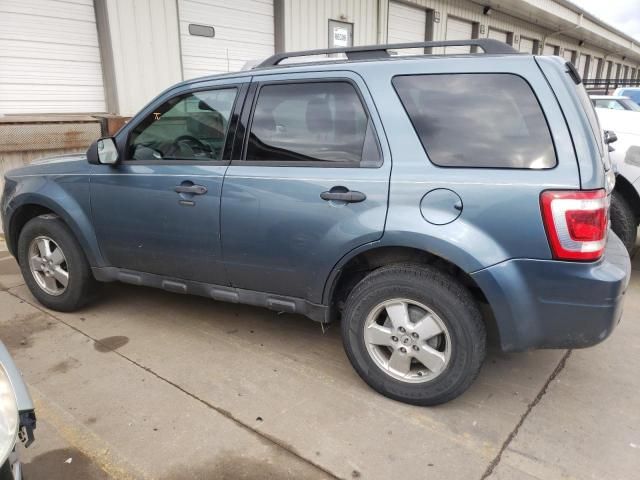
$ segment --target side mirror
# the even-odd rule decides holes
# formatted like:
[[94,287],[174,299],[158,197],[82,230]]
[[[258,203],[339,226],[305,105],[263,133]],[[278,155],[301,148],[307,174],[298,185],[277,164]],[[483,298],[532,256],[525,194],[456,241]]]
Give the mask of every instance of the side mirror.
[[115,165],[119,160],[119,154],[114,139],[110,137],[106,137],[98,140],[90,146],[87,152],[87,159],[90,164],[98,164]]
[[617,135],[612,131],[606,130],[604,132],[604,143],[608,145],[609,144],[616,142],[618,139]]

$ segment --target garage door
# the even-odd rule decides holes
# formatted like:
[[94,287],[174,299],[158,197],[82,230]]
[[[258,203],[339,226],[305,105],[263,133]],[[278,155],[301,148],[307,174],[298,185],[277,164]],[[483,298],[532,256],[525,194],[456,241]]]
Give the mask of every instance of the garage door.
[[[179,7],[181,50],[184,78],[188,79],[200,76],[241,70],[246,62],[262,60],[274,53],[274,20],[272,0],[240,0],[229,3],[217,0],[179,0]],[[191,33],[205,33],[211,29],[197,27],[199,26],[214,27],[214,37],[195,35]],[[196,25],[192,28],[190,33],[189,25]]]
[[572,61],[575,51],[567,49],[565,49],[563,53],[563,57],[568,61]]
[[506,32],[491,28],[489,28],[488,34],[488,38],[494,39],[502,42],[507,43],[508,35],[508,33]]
[[[446,34],[446,40],[467,40],[472,38],[473,30],[473,24],[470,22],[452,17],[447,17]],[[470,47],[446,47],[446,53],[470,53]]]
[[587,78],[592,79],[594,79],[598,77],[598,68],[600,64],[602,61],[602,59],[594,57],[592,57],[591,60],[589,68],[589,72]]
[[535,46],[534,40],[524,37],[521,36],[520,41],[519,50],[522,52],[530,53],[534,53],[534,44]]
[[[426,27],[426,10],[409,6],[396,2],[391,2],[389,6],[388,33],[388,43],[399,43],[418,42],[425,41]],[[417,51],[413,49],[407,50],[399,50],[398,53],[406,55],[409,54],[422,53],[422,51]]]
[[585,77],[587,76],[587,72],[585,72],[585,70],[587,59],[587,55],[581,54],[580,53],[578,64],[576,67],[581,77]]
[[545,44],[543,51],[543,55],[556,55],[558,50],[558,47],[554,45],[550,44]]
[[0,5],[0,114],[15,114],[71,112],[80,113],[105,111],[104,91],[93,0],[56,1],[22,0],[1,0]]

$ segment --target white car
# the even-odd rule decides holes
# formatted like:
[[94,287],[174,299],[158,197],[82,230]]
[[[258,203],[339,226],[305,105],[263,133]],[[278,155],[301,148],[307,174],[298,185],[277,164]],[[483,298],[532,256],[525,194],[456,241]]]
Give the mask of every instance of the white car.
[[620,87],[614,91],[613,95],[617,97],[627,97],[633,100],[635,103],[640,105],[640,87]]
[[601,96],[591,96],[592,100],[596,109],[601,126],[606,131],[613,131],[619,139],[611,145],[614,149],[610,154],[611,159],[617,168],[616,183],[612,198],[611,211],[611,226],[614,231],[622,240],[631,254],[635,246],[638,226],[640,222],[640,107],[627,97]]

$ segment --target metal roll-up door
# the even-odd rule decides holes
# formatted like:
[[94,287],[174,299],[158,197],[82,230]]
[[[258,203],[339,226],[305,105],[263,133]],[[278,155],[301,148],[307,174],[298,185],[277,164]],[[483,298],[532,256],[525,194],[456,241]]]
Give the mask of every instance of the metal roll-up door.
[[602,63],[602,59],[596,57],[592,57],[591,60],[589,68],[588,78],[590,79],[594,79],[598,77],[598,68],[601,61]]
[[576,67],[581,77],[586,77],[588,73],[585,70],[588,55],[580,54],[578,62],[578,64]]
[[543,49],[543,55],[556,55],[556,54],[558,47],[554,45],[550,44],[545,44],[544,48]]
[[520,41],[519,50],[522,52],[530,53],[534,53],[534,44],[535,46],[534,40],[524,37],[521,36]]
[[490,27],[488,33],[488,38],[497,40],[506,43],[508,43],[508,33],[500,30],[495,29]]
[[[472,38],[473,34],[473,23],[471,22],[453,17],[448,17],[446,27],[446,40],[467,40]],[[470,47],[446,47],[446,53],[470,53]]]
[[[418,8],[392,1],[389,6],[388,33],[388,43],[401,43],[420,42],[425,41],[426,31],[426,10],[422,8]],[[423,53],[414,49],[399,50],[398,54]]]
[[[274,8],[272,0],[244,0],[240,2],[226,2],[178,0],[180,27],[181,51],[184,78],[188,79],[200,76],[241,70],[247,62],[262,60],[274,53]],[[199,35],[199,32],[206,33],[211,31],[209,27],[213,27],[214,37]]]
[[568,61],[572,61],[575,51],[573,50],[565,49],[563,53],[563,57]]
[[78,0],[71,2],[51,0],[44,2],[29,0],[2,0],[0,6],[0,114],[61,113],[77,113],[102,112],[106,111],[100,53],[93,0]]

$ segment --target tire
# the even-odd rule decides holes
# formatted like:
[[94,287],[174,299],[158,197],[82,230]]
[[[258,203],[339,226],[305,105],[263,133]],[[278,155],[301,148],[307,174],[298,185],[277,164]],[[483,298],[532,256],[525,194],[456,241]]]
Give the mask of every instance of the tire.
[[[25,225],[20,233],[18,241],[18,259],[24,280],[32,294],[42,305],[53,310],[67,312],[75,311],[90,301],[96,289],[97,285],[81,247],[72,233],[63,221],[58,216],[47,214],[32,219]],[[47,239],[50,249],[54,251],[59,248],[62,253],[64,260],[58,267],[67,273],[67,286],[57,281],[58,275],[46,275],[41,271],[31,271],[30,258],[41,254],[37,241]],[[55,294],[47,290],[48,283],[43,284],[38,281],[37,277],[43,278],[47,282],[54,278],[59,291]]]
[[0,468],[0,480],[12,480],[14,479],[9,461],[8,459]]
[[623,196],[619,192],[613,191],[610,209],[611,228],[622,241],[631,255],[636,245],[636,240],[638,225],[634,212]]
[[[351,363],[362,379],[375,390],[390,398],[411,404],[424,406],[441,404],[450,401],[466,391],[478,375],[485,356],[486,346],[486,331],[479,308],[467,289],[452,277],[433,267],[410,264],[399,264],[380,268],[370,273],[354,287],[347,299],[343,313],[341,326],[344,347]],[[393,355],[398,355],[397,349],[403,350],[402,344],[411,356],[429,347],[445,360],[432,371],[415,358],[409,361],[409,373],[402,379],[397,378],[400,373],[390,373]],[[389,346],[372,345],[364,330],[370,326],[386,337],[387,331],[396,333]],[[401,336],[389,312],[408,312],[409,328]],[[406,338],[422,332],[425,328],[420,327],[427,318],[433,319],[423,325],[434,325],[443,332],[430,338],[435,329],[417,339]],[[400,307],[403,303],[396,303],[398,298],[407,300],[408,308]],[[387,369],[380,365],[389,354]],[[372,325],[372,319],[383,324]],[[380,308],[384,304],[379,314],[375,314]],[[416,322],[416,317],[424,320]],[[426,317],[423,311],[426,307]]]

